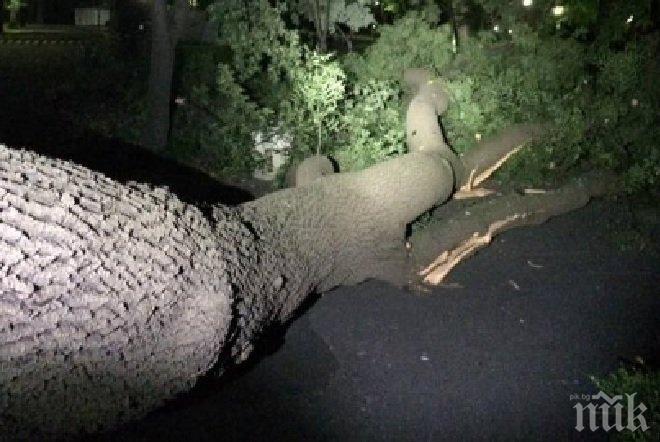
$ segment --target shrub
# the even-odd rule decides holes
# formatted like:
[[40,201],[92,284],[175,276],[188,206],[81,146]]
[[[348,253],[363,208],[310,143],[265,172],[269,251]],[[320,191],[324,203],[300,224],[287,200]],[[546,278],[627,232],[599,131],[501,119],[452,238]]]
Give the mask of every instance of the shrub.
[[390,157],[404,153],[405,134],[398,86],[392,82],[379,80],[369,80],[363,83],[357,83],[353,85],[352,91],[347,97],[341,119],[341,129],[337,147],[334,153],[337,161],[342,171],[360,170]]
[[169,152],[174,157],[217,176],[230,175],[242,175],[253,170],[258,160],[253,150],[252,133],[263,128],[268,114],[266,109],[259,108],[248,96],[243,88],[236,82],[231,69],[228,65],[218,62],[212,51],[201,51],[189,55],[183,66],[181,74],[180,100],[173,117],[172,135]]
[[363,54],[348,54],[344,59],[344,65],[353,78],[359,81],[381,80],[401,83],[405,68],[416,67],[432,69],[437,74],[443,73],[452,60],[451,43],[451,36],[448,25],[437,27],[430,25],[420,12],[411,12],[391,25],[385,25],[380,28],[380,35],[376,42],[367,48]]

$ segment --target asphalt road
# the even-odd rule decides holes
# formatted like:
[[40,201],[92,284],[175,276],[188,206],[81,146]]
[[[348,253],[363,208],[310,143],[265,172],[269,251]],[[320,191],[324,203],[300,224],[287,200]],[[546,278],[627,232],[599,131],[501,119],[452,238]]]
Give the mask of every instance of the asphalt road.
[[605,433],[576,432],[573,394],[592,394],[597,391],[588,376],[605,374],[639,355],[657,368],[659,351],[660,285],[660,257],[650,252],[621,252],[609,238],[628,215],[622,203],[597,201],[582,209],[539,226],[510,231],[498,237],[494,244],[454,270],[449,279],[456,288],[438,288],[425,295],[403,291],[375,280],[357,286],[339,288],[322,296],[290,326],[280,347],[257,362],[243,374],[221,386],[199,388],[197,394],[177,402],[131,426],[105,436],[109,440],[263,441],[288,440],[394,441],[543,440],[604,440]]

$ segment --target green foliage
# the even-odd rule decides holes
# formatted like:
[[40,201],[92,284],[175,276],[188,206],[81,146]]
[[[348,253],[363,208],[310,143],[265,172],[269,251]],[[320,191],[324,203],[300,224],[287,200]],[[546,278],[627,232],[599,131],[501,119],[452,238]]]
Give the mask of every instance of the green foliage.
[[[660,435],[658,428],[660,421],[660,371],[644,371],[621,368],[603,378],[591,377],[597,388],[611,396],[627,394],[636,394],[635,399],[636,404],[642,403],[648,408],[644,415],[650,428],[646,432],[625,430],[620,433],[613,434],[614,440],[623,441],[650,441],[657,440]],[[623,415],[626,416],[626,400],[622,401],[624,407]]]
[[405,147],[404,143],[405,135],[398,88],[395,83],[379,80],[368,80],[363,83],[355,83],[352,92],[347,99],[341,119],[341,135],[339,139],[339,145],[335,152],[336,159],[342,171],[360,170],[390,157],[404,153]]
[[[257,160],[252,149],[253,143],[252,135],[253,131],[264,128],[268,110],[259,109],[235,80],[231,69],[223,63],[214,65],[212,55],[208,53],[201,53],[189,60],[182,73],[183,85],[193,85],[182,90],[184,99],[174,115],[170,153],[177,158],[216,175],[239,175],[251,172],[255,167]],[[198,81],[205,78],[209,80],[202,82]]]
[[[534,10],[488,1],[476,2],[487,16],[510,20],[506,32],[480,31],[461,42],[459,55],[453,53],[450,26],[433,26],[422,11],[411,11],[391,25],[380,26],[380,38],[361,54],[349,54],[339,59],[318,55],[302,44],[296,31],[288,29],[282,19],[284,6],[273,7],[265,0],[250,3],[230,0],[213,4],[212,12],[220,24],[219,42],[231,51],[226,64],[204,75],[191,73],[185,83],[205,85],[189,87],[196,99],[223,117],[213,121],[188,112],[182,124],[199,126],[195,136],[188,127],[184,132],[198,147],[191,152],[208,152],[214,144],[220,157],[232,163],[240,162],[237,148],[225,155],[219,136],[226,137],[225,146],[248,146],[250,132],[266,126],[288,132],[293,138],[296,158],[307,156],[322,139],[322,152],[336,156],[343,171],[360,169],[404,151],[403,120],[407,100],[401,80],[406,67],[426,67],[442,77],[452,100],[442,122],[451,145],[460,153],[472,147],[480,139],[518,122],[541,121],[552,127],[546,138],[520,152],[499,174],[499,178],[531,185],[553,184],[586,168],[606,168],[622,173],[629,192],[657,188],[660,181],[660,155],[658,151],[660,86],[653,80],[659,66],[652,55],[659,45],[651,38],[631,40],[625,35],[594,38],[590,41],[553,32],[557,18],[548,13],[553,2],[541,0],[534,2]],[[575,30],[592,28],[594,5],[568,3],[564,22]],[[613,7],[608,16],[621,27],[624,8]],[[241,121],[231,121],[230,113],[241,116]],[[240,167],[249,167],[251,159]],[[217,136],[209,135],[212,127]]]
[[214,3],[209,8],[211,15],[219,24],[217,51],[212,47],[203,47],[179,54],[180,64],[177,93],[182,103],[175,109],[170,151],[174,156],[218,176],[250,174],[260,160],[253,149],[253,133],[265,131],[275,124],[274,112],[281,104],[280,96],[290,93],[290,70],[302,64],[302,50],[297,33],[286,29],[280,15],[281,11],[271,7],[266,0],[249,3],[235,0]]
[[457,57],[452,56],[448,28],[430,26],[419,13],[413,12],[392,25],[381,27],[381,37],[362,55],[349,55],[345,61],[350,78],[400,81],[402,73],[407,67],[428,67],[444,78],[451,101],[443,122],[449,141],[457,152],[465,152],[479,139],[517,122],[540,121],[551,125],[552,129],[544,140],[526,149],[507,164],[498,178],[533,185],[553,184],[586,168],[597,167],[622,172],[627,190],[634,192],[658,187],[660,179],[660,153],[657,147],[660,93],[653,75],[658,75],[658,66],[652,54],[658,47],[657,41],[647,39],[628,43],[622,48],[611,47],[610,40],[587,43],[571,38],[539,33],[519,21],[505,39],[491,31],[484,31],[465,40]]
[[616,52],[602,46],[594,55],[594,64],[599,68],[598,83],[599,89],[592,106],[593,126],[604,135],[597,138],[593,146],[594,159],[598,166],[610,167],[624,171],[626,186],[629,191],[640,191],[650,188],[660,188],[660,153],[657,142],[660,132],[658,124],[660,120],[660,87],[655,80],[660,72],[658,63],[652,55],[659,45],[657,41],[650,43],[642,42],[629,45],[625,50]]
[[[237,0],[225,0],[214,3],[208,10],[219,26],[218,43],[231,49],[232,54],[231,67],[238,82],[247,83],[254,89],[262,90],[269,86],[286,81],[288,70],[301,64],[303,48],[300,43],[298,33],[287,29],[281,17],[284,6],[272,7],[267,0],[259,0],[248,3]],[[258,84],[266,80],[268,85]]]
[[500,176],[505,179],[513,179],[529,184],[540,185],[548,181],[548,176],[558,176],[575,167],[584,157],[582,152],[587,126],[584,111],[585,50],[581,45],[573,40],[555,38],[543,39],[521,25],[506,44],[495,43],[487,32],[465,42],[461,53],[447,73],[447,88],[452,99],[447,115],[443,120],[450,142],[459,153],[471,148],[479,137],[484,137],[512,124],[531,121],[541,121],[555,125],[546,139],[514,158]]
[[[297,132],[302,128],[308,128],[306,121],[312,121],[314,126],[317,130],[317,142],[316,153],[320,154],[322,145],[323,131],[327,134],[335,132],[339,125],[339,103],[344,98],[345,86],[345,74],[337,62],[331,60],[332,56],[319,54],[313,51],[307,51],[303,64],[291,70],[290,74],[292,83],[292,96],[285,102],[286,108],[285,114],[290,118],[287,126]],[[298,137],[300,140],[300,133],[295,133]]]
[[[272,8],[266,0],[254,3],[250,9],[242,1],[217,2],[211,10],[219,24],[219,42],[228,48],[230,55],[225,65],[216,68],[208,57],[197,60],[190,58],[186,63],[181,92],[188,101],[175,112],[173,152],[190,160],[199,157],[199,162],[223,173],[245,169],[253,166],[250,133],[270,127],[292,135],[294,149],[293,158],[307,157],[315,148],[339,158],[341,170],[360,169],[403,150],[403,127],[400,109],[399,88],[391,82],[367,80],[349,82],[344,69],[332,56],[318,54],[300,43],[297,33],[286,28],[281,17],[283,9]],[[218,77],[218,81],[211,85],[211,79]]]
[[346,68],[352,76],[362,80],[371,79],[401,82],[404,70],[410,67],[422,67],[431,69],[438,73],[444,72],[452,59],[451,38],[448,25],[437,27],[432,27],[419,12],[411,12],[391,25],[385,25],[380,28],[380,36],[376,42],[365,50],[364,55],[352,54],[347,55],[344,61]]
[[286,0],[285,4],[294,23],[299,25],[302,18],[314,23],[318,28],[319,24],[315,23],[317,19],[324,19],[318,16],[319,10],[327,10],[326,24],[328,31],[331,35],[337,33],[341,24],[347,27],[352,31],[356,32],[369,26],[376,22],[370,8],[372,0]]

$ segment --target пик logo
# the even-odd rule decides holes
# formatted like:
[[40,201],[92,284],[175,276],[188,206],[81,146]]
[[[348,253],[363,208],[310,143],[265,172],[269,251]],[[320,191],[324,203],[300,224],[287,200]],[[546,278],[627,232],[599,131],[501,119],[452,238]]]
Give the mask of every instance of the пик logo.
[[[585,405],[579,402],[572,407],[576,410],[576,423],[575,430],[582,431],[585,429],[584,422],[585,411],[588,411],[588,420],[589,430],[594,431],[599,429],[598,414],[600,414],[600,426],[605,432],[614,429],[621,432],[625,429],[632,431],[640,430],[646,432],[649,428],[643,414],[648,409],[641,401],[639,405],[635,405],[635,397],[637,393],[629,394],[625,394],[627,402],[625,407],[622,402],[624,395],[616,395],[612,397],[601,391],[598,394],[591,396],[591,401]],[[625,426],[623,423],[624,412],[625,408],[627,421]]]

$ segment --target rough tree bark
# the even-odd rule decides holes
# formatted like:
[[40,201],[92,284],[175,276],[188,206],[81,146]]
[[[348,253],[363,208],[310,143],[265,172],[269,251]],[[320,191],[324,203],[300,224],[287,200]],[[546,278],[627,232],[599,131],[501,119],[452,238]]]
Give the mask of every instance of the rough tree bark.
[[329,0],[310,0],[310,5],[317,38],[317,50],[321,53],[326,53],[328,48],[327,44],[329,27]]
[[176,0],[172,14],[168,10],[166,0],[153,0],[151,16],[151,45],[150,68],[147,99],[147,117],[142,136],[142,145],[159,151],[166,147],[170,130],[170,112],[172,80],[173,76],[176,46],[186,25],[189,15],[189,6],[187,0]]
[[[74,164],[0,146],[0,437],[22,440],[33,438],[46,439],[104,430],[139,417],[192,386],[198,378],[216,364],[222,366],[245,360],[262,334],[287,320],[311,291],[323,292],[337,285],[355,283],[371,277],[389,278],[405,267],[404,226],[432,206],[448,199],[454,191],[494,163],[490,149],[459,160],[444,143],[418,143],[413,132],[410,153],[360,172],[331,175],[271,194],[236,208],[217,207],[204,211],[183,203],[165,189],[134,184],[124,185]],[[409,112],[431,112],[436,116],[446,95],[423,75],[412,75],[419,99],[412,102]],[[420,129],[420,135],[435,132],[438,121],[425,115],[432,127]]]

